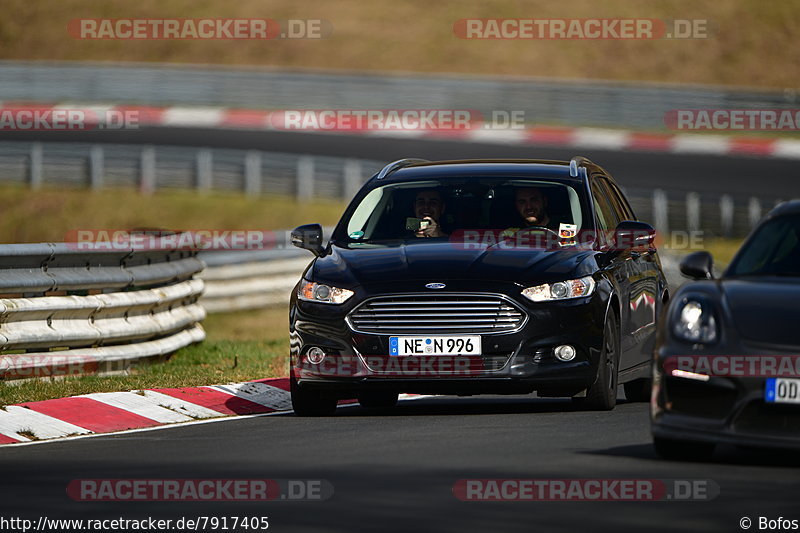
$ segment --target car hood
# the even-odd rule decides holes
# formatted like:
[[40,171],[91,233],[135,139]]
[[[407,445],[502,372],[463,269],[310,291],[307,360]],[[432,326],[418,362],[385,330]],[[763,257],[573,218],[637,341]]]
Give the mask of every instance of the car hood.
[[734,327],[742,339],[760,343],[787,346],[800,346],[800,328],[798,324],[800,313],[797,303],[800,299],[800,286],[795,279],[770,278],[762,280],[728,279],[720,282],[720,289],[728,311],[734,323]]
[[506,281],[524,284],[532,282],[550,282],[590,275],[596,267],[593,260],[586,261],[598,252],[567,248],[558,250],[508,249],[482,246],[476,249],[465,249],[448,242],[422,243],[366,246],[357,248],[331,247],[329,254],[315,260],[312,276],[317,280],[346,287],[391,281],[416,280],[435,282],[458,279],[481,279]]

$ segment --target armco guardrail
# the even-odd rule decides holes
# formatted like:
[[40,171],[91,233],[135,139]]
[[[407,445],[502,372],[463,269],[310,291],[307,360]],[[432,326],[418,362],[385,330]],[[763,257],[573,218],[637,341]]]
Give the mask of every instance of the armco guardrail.
[[134,187],[146,192],[158,189],[178,188],[183,189],[237,191],[253,196],[265,193],[289,195],[305,200],[315,196],[331,198],[351,198],[369,177],[381,169],[386,162],[252,150],[196,148],[172,146],[153,146],[83,143],[0,141],[0,183],[26,183],[33,188],[45,185],[87,186],[96,189],[107,187]]
[[[274,232],[281,238],[276,239],[276,248],[268,250],[212,251],[201,252],[198,257],[204,261],[206,268],[200,275],[205,283],[205,291],[201,301],[208,313],[260,308],[288,303],[291,290],[298,281],[301,275],[313,258],[309,252],[290,245],[290,230]],[[328,240],[334,228],[326,226],[323,230],[323,239]]]
[[796,107],[800,98],[796,90],[779,91],[734,89],[721,87],[555,80],[531,78],[516,79],[489,77],[410,75],[367,75],[228,68],[216,68],[150,64],[128,64],[117,66],[93,63],[0,61],[0,100],[98,102],[155,105],[206,105],[249,108],[366,109],[474,109],[490,117],[494,110],[523,111],[528,122],[593,126],[656,129],[664,127],[664,113],[674,109],[714,108],[733,109],[775,109]]
[[124,372],[137,363],[147,360],[157,360],[191,343],[201,341],[205,335],[200,323],[206,315],[198,301],[204,287],[203,280],[193,278],[204,266],[194,252],[171,250],[136,251],[127,248],[110,251],[78,251],[72,244],[32,244],[0,245],[0,380],[10,380],[55,375]]
[[202,253],[201,256],[208,266],[201,276],[207,287],[201,301],[207,312],[219,312],[258,308],[288,303],[290,290],[297,282],[301,274],[313,257],[307,252],[298,250],[299,254],[288,250],[284,254],[279,251],[243,251]]

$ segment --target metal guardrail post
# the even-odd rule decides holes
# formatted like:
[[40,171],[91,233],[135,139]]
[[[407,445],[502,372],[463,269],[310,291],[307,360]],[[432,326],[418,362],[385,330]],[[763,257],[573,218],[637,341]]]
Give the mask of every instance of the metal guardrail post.
[[209,191],[212,187],[213,161],[212,154],[209,149],[202,149],[197,152],[196,159],[196,180],[195,182],[197,191],[205,192]]
[[314,194],[314,160],[312,156],[300,156],[297,161],[296,178],[296,196],[299,201],[306,201],[311,199]]
[[723,236],[728,237],[732,236],[734,211],[734,203],[732,199],[729,195],[725,194],[720,197],[720,207],[721,229]]
[[662,189],[655,189],[653,192],[653,217],[656,230],[661,233],[665,238],[669,232],[668,209],[668,202],[666,194]]
[[97,190],[103,187],[104,161],[104,154],[102,146],[98,145],[94,145],[90,148],[89,161],[89,176],[90,188],[93,190]]
[[247,196],[258,196],[261,192],[262,173],[261,160],[261,154],[257,151],[253,150],[247,152],[245,156],[244,190]]
[[748,218],[749,224],[751,228],[755,227],[761,218],[762,211],[761,204],[758,198],[754,197],[751,197],[748,204]]
[[150,194],[154,192],[156,184],[155,169],[156,164],[155,155],[155,149],[151,146],[147,146],[142,149],[140,157],[140,183],[139,189],[142,194]]
[[29,184],[31,189],[38,189],[41,185],[43,181],[43,151],[41,143],[35,141],[31,146],[29,166]]

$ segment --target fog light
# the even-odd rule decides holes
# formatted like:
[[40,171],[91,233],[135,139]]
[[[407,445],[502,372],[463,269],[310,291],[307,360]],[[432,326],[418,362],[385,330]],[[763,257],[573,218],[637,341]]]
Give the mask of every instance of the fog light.
[[317,347],[313,347],[308,350],[307,355],[307,359],[310,363],[315,364],[320,364],[324,359],[326,355],[323,349]]
[[574,347],[570,345],[560,345],[555,348],[555,355],[558,360],[566,362],[574,359],[576,355],[576,351]]

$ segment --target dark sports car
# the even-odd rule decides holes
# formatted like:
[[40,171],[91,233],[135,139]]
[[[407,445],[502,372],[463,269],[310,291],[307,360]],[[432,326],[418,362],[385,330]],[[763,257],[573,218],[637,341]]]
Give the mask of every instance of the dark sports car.
[[357,398],[364,407],[392,407],[401,393],[472,395],[486,393],[572,397],[588,409],[613,409],[619,383],[624,383],[628,399],[649,400],[649,372],[657,316],[668,295],[650,225],[638,222],[625,197],[608,173],[585,158],[577,157],[568,162],[532,160],[427,161],[403,160],[391,163],[366,183],[347,209],[325,247],[320,225],[305,225],[293,230],[292,243],[317,255],[293,291],[290,306],[291,388],[294,411],[299,415],[331,415],[339,398]]
[[699,281],[685,285],[674,295],[659,332],[654,369],[654,385],[652,407],[652,431],[657,452],[667,458],[708,458],[718,443],[729,443],[746,446],[800,449],[800,303],[800,200],[782,204],[767,215],[749,236],[720,279],[712,279],[712,257],[706,252],[697,252],[686,257],[680,267],[684,274]]

